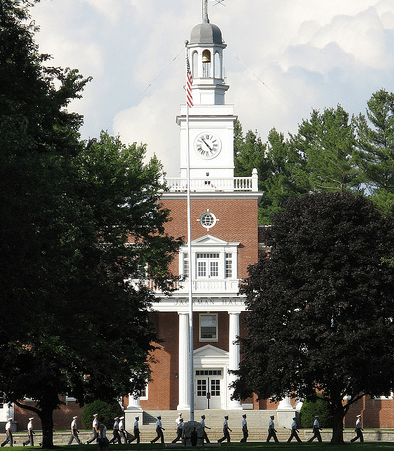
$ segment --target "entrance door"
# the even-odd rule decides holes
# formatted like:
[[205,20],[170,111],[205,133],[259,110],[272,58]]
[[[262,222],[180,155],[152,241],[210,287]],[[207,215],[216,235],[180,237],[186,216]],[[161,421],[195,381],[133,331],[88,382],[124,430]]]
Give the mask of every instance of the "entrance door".
[[195,407],[197,410],[212,409],[221,409],[221,396],[222,374],[222,370],[196,370],[195,387]]

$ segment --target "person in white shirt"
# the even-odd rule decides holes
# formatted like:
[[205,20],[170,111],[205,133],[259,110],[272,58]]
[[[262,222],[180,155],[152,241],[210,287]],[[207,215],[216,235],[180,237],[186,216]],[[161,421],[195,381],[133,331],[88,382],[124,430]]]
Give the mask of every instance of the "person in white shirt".
[[182,415],[182,413],[179,413],[178,416],[178,418],[176,418],[175,423],[176,423],[176,427],[178,428],[178,424],[179,424],[181,418],[183,418]]
[[279,442],[276,435],[276,432],[274,424],[274,417],[273,414],[270,418],[268,429],[268,436],[266,442],[269,442],[272,437],[277,444]]
[[93,416],[94,418],[92,424],[92,428],[93,436],[89,441],[88,439],[87,444],[89,444],[93,442],[95,440],[98,442],[99,429],[98,414],[94,414]]
[[1,445],[1,447],[5,446],[9,441],[11,447],[12,445],[13,447],[13,440],[11,428],[12,426],[12,418],[9,418],[8,421],[5,426],[6,435],[6,439]]
[[293,417],[293,420],[291,426],[291,434],[288,440],[287,441],[288,443],[291,442],[291,441],[293,437],[299,442],[301,442],[301,441],[298,435],[298,430],[297,426],[296,417]]
[[130,443],[135,440],[136,440],[138,445],[140,442],[140,438],[139,421],[139,417],[137,416],[136,415],[133,427],[134,439],[131,440]]
[[210,442],[207,436],[205,429],[211,429],[211,428],[205,425],[205,415],[201,415],[201,419],[200,424],[202,425],[203,429],[203,440],[207,441],[206,442],[206,443],[210,443]]
[[320,432],[321,430],[319,422],[319,415],[316,415],[315,418],[313,425],[313,431],[314,435],[308,440],[308,442],[312,442],[316,437],[320,443],[322,440]]
[[242,437],[241,442],[246,442],[248,437],[248,430],[247,425],[246,414],[243,414],[242,417],[242,421],[241,425],[243,434],[243,439]]
[[363,438],[363,434],[362,431],[363,431],[361,423],[361,414],[357,415],[356,426],[355,431],[357,436],[350,440],[352,441],[351,442],[357,441],[355,440],[360,439],[360,442],[364,442]]
[[23,441],[23,446],[30,444],[30,446],[34,446],[34,440],[33,435],[34,437],[33,423],[34,417],[30,417],[32,418],[29,418],[29,422],[27,426],[28,432],[28,438],[24,443]]
[[227,439],[227,442],[230,442],[230,436],[229,431],[231,432],[233,431],[229,428],[228,421],[228,415],[224,416],[223,428],[223,432],[224,436],[220,439],[219,438],[218,443],[220,443]]
[[180,418],[178,423],[177,430],[177,436],[172,442],[172,443],[176,443],[178,440],[182,440],[184,427],[183,420],[183,418]]
[[76,418],[77,420],[77,416],[74,416],[70,426],[71,430],[71,436],[69,440],[68,445],[71,445],[72,441],[75,439],[79,446],[81,443],[81,442],[78,436],[78,432],[77,423]]
[[119,432],[119,417],[115,417],[114,419],[113,428],[113,437],[109,442],[109,444],[113,444],[116,443],[121,444],[121,442]]
[[162,427],[161,416],[162,415],[158,415],[157,417],[156,426],[156,433],[157,435],[155,439],[151,440],[151,443],[155,443],[156,441],[160,439],[162,444],[163,442],[164,444],[164,436],[163,431],[166,430]]
[[126,436],[125,435],[125,431],[124,418],[123,416],[119,418],[119,433],[120,439],[119,444],[121,444],[121,440],[123,437],[123,441],[125,445],[127,442]]

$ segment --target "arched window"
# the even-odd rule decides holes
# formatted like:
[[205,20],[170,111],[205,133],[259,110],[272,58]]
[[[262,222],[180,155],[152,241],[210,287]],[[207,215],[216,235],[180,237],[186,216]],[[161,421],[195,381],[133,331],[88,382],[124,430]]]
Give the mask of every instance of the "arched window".
[[216,52],[215,55],[214,63],[215,73],[215,78],[222,78],[222,71],[221,56],[219,52]]
[[198,52],[196,51],[194,51],[192,55],[192,74],[193,78],[198,78]]
[[211,52],[207,49],[203,51],[202,56],[203,74],[203,78],[207,78],[211,76]]

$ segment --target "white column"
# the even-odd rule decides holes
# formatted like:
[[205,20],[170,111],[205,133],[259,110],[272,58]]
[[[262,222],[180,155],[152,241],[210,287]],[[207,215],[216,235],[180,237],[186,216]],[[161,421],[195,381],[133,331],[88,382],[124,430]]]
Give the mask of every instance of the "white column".
[[[240,326],[239,319],[240,314],[238,311],[237,313],[229,312],[229,370],[236,370],[239,368],[240,358],[240,348],[238,343],[235,343],[239,334],[240,330]],[[243,409],[240,401],[229,399],[228,409]],[[229,385],[238,378],[235,375],[230,373],[229,376]],[[230,399],[233,392],[233,389],[229,389],[229,397]]]
[[189,365],[189,317],[188,313],[179,313],[179,359],[178,370],[179,392],[179,396],[177,409],[180,411],[190,409],[189,392],[190,383],[188,371]]
[[127,409],[128,410],[137,410],[141,411],[142,409],[141,405],[140,404],[140,398],[138,397],[134,397],[134,395],[133,394],[129,394],[129,403]]

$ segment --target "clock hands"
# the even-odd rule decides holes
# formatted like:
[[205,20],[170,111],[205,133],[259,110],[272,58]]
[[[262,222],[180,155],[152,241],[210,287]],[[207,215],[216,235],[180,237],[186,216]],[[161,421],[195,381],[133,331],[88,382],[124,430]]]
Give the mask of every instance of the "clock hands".
[[203,141],[203,142],[208,148],[212,153],[213,147],[210,146],[207,141],[203,138],[200,139]]

